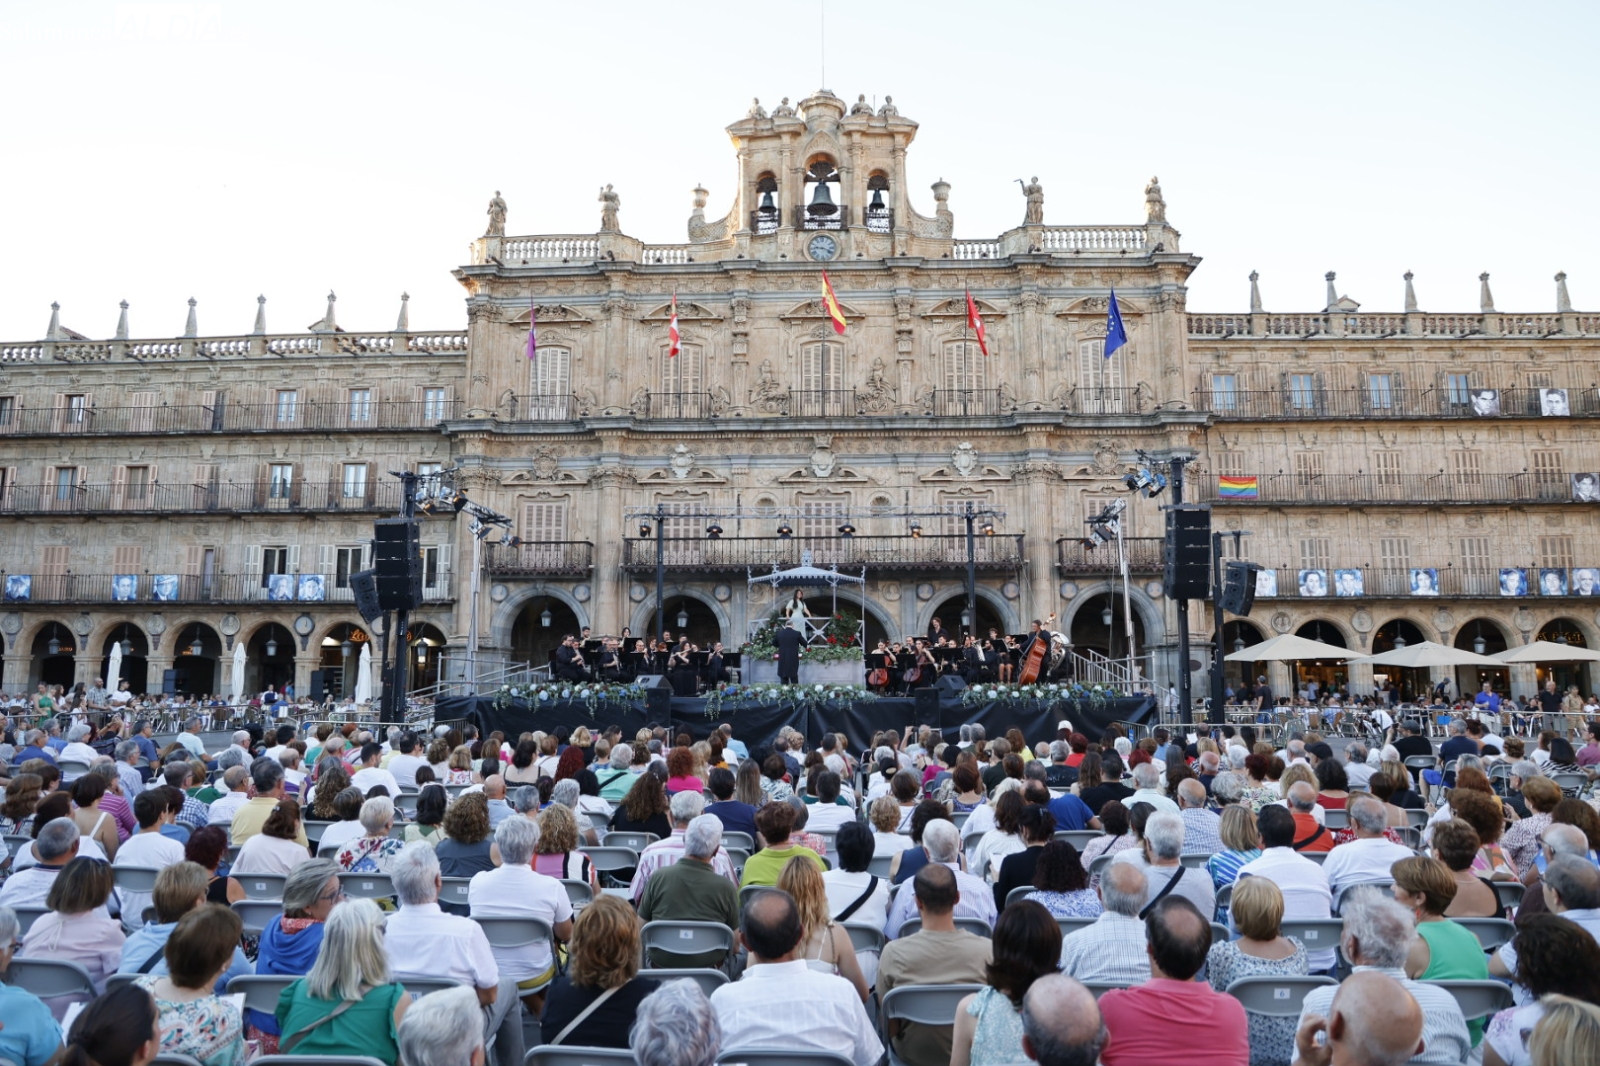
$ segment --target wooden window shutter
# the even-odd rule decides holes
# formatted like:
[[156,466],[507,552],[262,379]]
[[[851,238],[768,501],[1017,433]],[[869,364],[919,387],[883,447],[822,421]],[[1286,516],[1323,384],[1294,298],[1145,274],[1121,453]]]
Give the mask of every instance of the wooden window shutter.
[[364,496],[366,505],[374,504],[378,472],[376,462],[366,462],[366,475],[364,487],[365,491]]
[[130,424],[130,432],[152,432],[155,427],[155,412],[158,394],[151,391],[133,393],[130,398],[131,415]]
[[114,469],[111,489],[112,493],[112,507],[119,509],[125,506],[126,499],[127,473],[127,466],[119,464]]

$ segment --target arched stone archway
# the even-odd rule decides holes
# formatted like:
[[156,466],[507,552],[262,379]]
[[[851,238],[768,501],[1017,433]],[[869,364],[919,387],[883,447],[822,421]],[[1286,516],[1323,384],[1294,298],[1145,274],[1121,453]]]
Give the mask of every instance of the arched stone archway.
[[524,600],[511,632],[510,643],[512,657],[515,661],[528,663],[537,668],[552,664],[554,653],[566,636],[580,634],[582,626],[578,616],[567,602],[553,597],[541,596]]
[[183,620],[170,628],[168,634],[173,642],[173,672],[174,692],[181,694],[200,695],[221,693],[222,683],[218,668],[224,657],[222,638],[210,624],[196,620]]
[[[1555,680],[1559,691],[1565,692],[1569,686],[1576,685],[1583,694],[1593,691],[1592,679],[1595,675],[1595,664],[1576,662],[1551,662],[1536,664],[1535,679],[1541,690],[1547,680]],[[1594,648],[1588,626],[1571,616],[1563,616],[1546,621],[1535,634],[1535,639],[1582,648]]]
[[527,603],[532,600],[544,598],[565,605],[571,612],[576,624],[575,632],[591,624],[587,610],[564,587],[528,585],[512,593],[506,600],[495,607],[485,643],[494,647],[510,649],[514,646],[513,631]]
[[39,684],[58,685],[70,690],[75,682],[76,660],[80,641],[70,625],[51,619],[38,627],[29,644],[31,659],[29,678],[30,690]]
[[[733,632],[731,616],[708,590],[668,586],[665,590],[664,628],[676,638],[686,628],[692,643],[702,646],[718,640],[735,647],[743,642],[744,636]],[[631,626],[634,634],[646,639],[657,635],[654,596],[653,592],[634,608]],[[678,620],[680,608],[688,613],[688,627],[679,627]]]
[[[1224,622],[1221,639],[1223,657],[1263,642],[1268,638],[1260,625],[1246,619],[1234,618]],[[1224,657],[1223,668],[1224,685],[1238,693],[1248,689],[1265,665],[1246,661],[1227,661]],[[1212,638],[1215,642],[1218,638],[1213,630]]]
[[[117,624],[106,632],[101,641],[101,652],[95,668],[97,677],[103,678],[108,691],[117,691],[121,681],[128,681],[130,691],[137,695],[146,695],[150,640],[141,627],[130,621]],[[118,677],[110,676],[111,651],[118,642],[123,645]]]
[[[1456,648],[1492,656],[1509,648],[1510,633],[1495,619],[1480,616],[1468,620],[1458,628],[1452,643]],[[1469,699],[1487,681],[1497,693],[1508,694],[1510,687],[1510,667],[1463,666],[1455,669],[1456,694]]]
[[[1428,640],[1428,631],[1420,621],[1404,616],[1396,616],[1386,621],[1372,632],[1372,648],[1374,654],[1380,654]],[[1380,686],[1385,682],[1397,690],[1401,699],[1412,700],[1427,696],[1434,684],[1431,671],[1425,668],[1388,667],[1373,665],[1374,686]]]
[[[1118,628],[1118,647],[1124,647],[1126,640],[1123,619],[1123,590],[1120,582],[1101,581],[1082,584],[1077,594],[1066,606],[1054,628],[1071,636],[1079,621],[1079,616],[1087,611],[1091,617],[1085,619],[1084,626],[1108,630],[1101,616],[1108,605],[1107,598],[1113,602],[1114,621]],[[1158,606],[1142,589],[1130,587],[1128,591],[1128,604],[1132,607],[1135,624],[1135,641],[1141,654],[1164,642],[1167,636],[1164,619]],[[1091,642],[1088,646],[1104,649],[1110,636],[1103,636],[1099,643]]]

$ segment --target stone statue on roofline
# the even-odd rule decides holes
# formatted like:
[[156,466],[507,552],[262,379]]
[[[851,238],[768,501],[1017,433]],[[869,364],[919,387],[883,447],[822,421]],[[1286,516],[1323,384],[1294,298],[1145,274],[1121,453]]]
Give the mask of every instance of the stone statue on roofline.
[[489,221],[485,236],[494,237],[504,236],[507,213],[507,206],[498,189],[489,204],[487,211]]
[[1044,193],[1038,177],[1034,176],[1030,182],[1025,183],[1020,179],[1016,179],[1022,188],[1026,201],[1024,225],[1043,225],[1043,213]]
[[796,109],[790,104],[788,97],[783,97],[779,105],[773,109],[772,116],[774,119],[779,118],[792,118],[797,117]]
[[1158,178],[1153,176],[1145,188],[1145,198],[1147,213],[1147,221],[1154,223],[1163,223],[1167,222],[1165,212],[1166,208]]
[[753,98],[752,105],[747,113],[747,117],[753,119],[766,119],[768,116],[766,111],[762,107],[759,102],[759,98]]
[[872,106],[867,102],[864,94],[858,94],[858,100],[850,109],[850,115],[861,115],[872,116],[874,113]]
[[619,232],[618,213],[620,206],[620,197],[614,190],[612,184],[606,184],[601,190],[598,198],[602,205],[601,232],[612,233]]

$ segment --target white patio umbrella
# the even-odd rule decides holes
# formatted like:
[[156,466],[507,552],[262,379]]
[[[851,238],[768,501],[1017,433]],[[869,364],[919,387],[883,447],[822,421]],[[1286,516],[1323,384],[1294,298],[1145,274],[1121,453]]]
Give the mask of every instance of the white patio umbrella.
[[1480,666],[1497,667],[1504,665],[1501,660],[1430,641],[1425,641],[1375,655],[1352,659],[1351,663],[1413,668],[1468,666]]
[[1226,661],[1252,662],[1265,661],[1292,661],[1326,659],[1350,659],[1357,655],[1355,651],[1291,634],[1284,634],[1225,656]]
[[231,671],[232,701],[234,705],[241,705],[244,701],[246,651],[244,643],[240,641],[235,644]]
[[1586,648],[1546,641],[1536,641],[1529,644],[1492,654],[1491,658],[1503,664],[1519,663],[1594,661],[1600,661],[1600,652]]
[[113,692],[118,690],[123,656],[121,640],[112,641],[106,677],[106,684],[108,689]]
[[371,644],[369,640],[361,645],[361,649],[356,680],[353,697],[356,704],[370,703],[372,699],[373,682],[372,676]]

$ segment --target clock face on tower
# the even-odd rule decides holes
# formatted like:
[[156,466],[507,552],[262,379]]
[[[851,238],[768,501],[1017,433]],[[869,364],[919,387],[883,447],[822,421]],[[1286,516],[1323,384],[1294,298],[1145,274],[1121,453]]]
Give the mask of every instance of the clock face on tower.
[[837,242],[830,236],[824,234],[813,237],[807,246],[808,253],[813,260],[820,261],[832,261],[838,252]]

